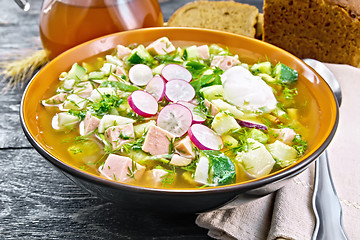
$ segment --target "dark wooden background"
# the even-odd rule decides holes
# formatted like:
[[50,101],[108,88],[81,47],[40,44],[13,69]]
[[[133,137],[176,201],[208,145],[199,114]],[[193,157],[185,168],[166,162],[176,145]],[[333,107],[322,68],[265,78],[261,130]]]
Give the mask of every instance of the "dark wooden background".
[[[57,172],[33,149],[26,139],[21,128],[18,113],[24,86],[12,91],[0,92],[0,239],[208,239],[206,229],[199,228],[195,223],[196,215],[175,215],[130,211],[90,195]],[[26,13],[21,11],[12,0],[0,0],[0,63],[21,58],[28,55],[31,50],[41,48],[38,27],[38,20],[42,0],[30,0],[32,5],[30,11]],[[161,5],[165,22],[175,10],[190,0],[162,0]],[[262,9],[262,0],[239,1],[239,2],[250,3]],[[4,88],[7,80],[0,76],[0,89]]]

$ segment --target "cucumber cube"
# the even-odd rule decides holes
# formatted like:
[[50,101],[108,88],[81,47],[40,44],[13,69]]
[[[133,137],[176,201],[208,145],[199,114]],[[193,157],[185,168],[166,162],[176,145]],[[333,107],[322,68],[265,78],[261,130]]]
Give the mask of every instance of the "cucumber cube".
[[149,127],[153,125],[154,126],[156,125],[156,121],[152,120],[149,121],[145,123],[139,124],[134,126],[134,130],[135,136],[136,138],[141,137],[147,130],[148,132]]
[[89,98],[88,99],[93,102],[100,102],[102,100],[103,96],[104,95],[108,94],[112,95],[116,95],[116,93],[114,89],[109,87],[103,87],[95,89],[94,89],[91,93]]
[[159,65],[156,67],[152,69],[153,75],[161,75],[162,70],[165,66],[165,64],[160,64],[162,65]]
[[144,152],[141,150],[130,150],[128,154],[129,157],[134,161],[140,164],[144,165],[148,163],[149,162],[145,162],[148,160],[149,155]]
[[93,71],[95,72],[90,72],[89,75],[89,79],[93,80],[94,79],[103,79],[105,77],[105,73],[101,71]]
[[67,79],[63,81],[63,85],[62,86],[64,90],[68,91],[72,89],[76,81],[74,80],[76,79]]
[[275,141],[275,142],[271,144],[267,144],[266,147],[274,158],[276,159],[277,165],[278,163],[281,167],[285,167],[291,164],[296,161],[298,154],[298,152],[292,147],[278,140]]
[[223,99],[223,86],[221,85],[213,85],[211,86],[205,87],[201,89],[200,88],[200,93],[202,93],[204,97],[205,98],[209,100],[218,99]]
[[106,55],[106,56],[105,58],[108,63],[110,63],[114,64],[118,66],[122,66],[123,64],[123,62],[116,57],[111,55]]
[[269,74],[269,76],[272,72],[272,64],[269,62],[261,62],[263,63],[259,63],[255,64],[250,68],[252,72],[256,74],[258,73],[262,73]]
[[271,83],[276,82],[276,78],[275,80],[274,78],[270,76],[270,74],[263,73],[259,73],[257,76],[261,77],[263,80],[269,83]]
[[282,83],[288,84],[289,83],[293,83],[297,81],[298,77],[298,72],[295,70],[281,63],[278,63],[275,67],[273,71],[274,76],[276,77],[274,78]]
[[110,63],[104,63],[104,64],[100,70],[107,76],[111,74],[109,73],[111,73],[115,72],[117,65]]
[[215,116],[211,125],[212,129],[214,129],[216,133],[217,133],[220,135],[226,134],[231,131],[234,130],[241,128],[239,124],[237,122],[234,117],[230,116],[222,111]]
[[220,99],[214,99],[216,100],[212,100],[212,102],[217,108],[221,110],[229,113],[233,115],[235,119],[241,119],[244,115],[244,113],[235,107],[235,106],[228,103]]
[[227,51],[221,47],[215,44],[213,44],[209,46],[209,50],[210,54],[215,55],[222,55],[227,54]]
[[269,174],[273,168],[275,161],[270,153],[266,148],[265,145],[253,139],[249,138],[248,141],[250,145],[250,149],[247,152],[243,151],[237,154],[236,159],[241,165],[246,172],[252,177],[257,178],[265,176]]
[[86,163],[90,162],[92,163],[96,162],[97,158],[97,155],[101,150],[98,144],[97,145],[94,141],[88,140],[84,141],[82,141],[78,143],[75,143],[68,148],[67,150],[71,157],[79,163]]
[[139,56],[137,52],[132,53],[127,59],[127,63],[128,62],[131,64],[140,64],[144,62],[144,60]]
[[72,66],[71,70],[68,72],[67,77],[69,79],[75,79],[77,81],[81,81],[82,78],[86,75],[87,71],[86,69],[76,63],[75,62]]
[[150,61],[154,60],[153,59],[153,58],[149,52],[147,51],[143,45],[139,45],[138,47],[133,50],[132,51],[131,55],[127,58],[127,62],[128,62],[131,64],[138,64]]
[[73,115],[66,112],[61,112],[57,114],[56,114],[53,119],[52,121],[52,125],[54,129],[59,130],[64,130],[73,128],[76,124],[80,122],[80,121],[79,117]]
[[254,128],[254,129],[251,130],[249,134],[249,137],[261,143],[265,144],[269,140],[269,136],[260,130]]
[[66,109],[80,110],[84,109],[88,101],[88,100],[85,99],[75,94],[70,94],[64,102],[63,104],[63,108]]
[[225,135],[221,136],[221,137],[225,146],[228,147],[232,148],[237,146],[238,145],[238,141],[236,139],[229,135]]
[[189,61],[193,60],[197,60],[199,55],[198,52],[198,50],[196,46],[195,45],[193,46],[187,47],[184,51],[184,56],[183,54],[184,59]]

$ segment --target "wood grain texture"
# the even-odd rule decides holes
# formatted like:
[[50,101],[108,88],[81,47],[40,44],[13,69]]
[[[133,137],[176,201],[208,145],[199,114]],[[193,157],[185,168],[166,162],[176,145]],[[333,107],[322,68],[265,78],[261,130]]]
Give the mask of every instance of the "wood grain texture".
[[[33,149],[26,139],[20,126],[19,109],[24,86],[12,91],[0,93],[0,239],[208,239],[207,231],[195,225],[196,214],[180,215],[173,215],[130,211],[90,195],[55,170]],[[28,13],[24,13],[10,0],[0,0],[0,63],[24,57],[40,47],[38,24],[41,0],[31,0],[32,7]],[[179,0],[161,1],[165,22],[176,9],[189,1]],[[245,1],[261,8],[262,0]],[[7,81],[0,75],[0,92],[4,87]]]

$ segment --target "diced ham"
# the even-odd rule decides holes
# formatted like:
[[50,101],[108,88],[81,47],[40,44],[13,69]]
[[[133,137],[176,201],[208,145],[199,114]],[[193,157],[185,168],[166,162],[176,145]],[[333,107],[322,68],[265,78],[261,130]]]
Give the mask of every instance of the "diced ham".
[[116,95],[121,98],[126,98],[130,95],[129,94],[128,92],[125,92],[119,89],[116,90]]
[[117,96],[121,97],[125,94],[124,93],[122,90],[118,89],[116,91]]
[[144,175],[145,182],[150,186],[148,187],[161,187],[162,183],[163,177],[168,174],[168,172],[162,169],[151,169],[153,170],[146,171]]
[[142,148],[142,150],[151,154],[152,155],[161,155],[168,154],[169,152],[169,147],[171,143],[170,141],[172,141],[175,137],[173,134],[159,127],[155,126],[150,126],[147,134],[146,135]]
[[205,107],[209,110],[211,115],[213,116],[217,115],[220,111],[216,106],[206,99],[205,98],[204,103]]
[[120,81],[119,78],[124,75],[127,75],[126,72],[123,67],[119,66],[117,66],[115,72],[115,73],[117,76],[112,75],[114,74],[110,74],[109,78],[108,76],[108,81]]
[[97,128],[100,122],[100,119],[94,116],[93,116],[89,113],[87,113],[85,117],[85,118],[82,123],[83,124],[83,128],[84,129],[80,130],[80,134],[83,136],[88,134],[93,131]]
[[68,93],[61,93],[57,94],[48,99],[44,100],[43,103],[45,105],[57,105],[63,103],[66,99],[66,98],[68,95]]
[[124,68],[120,66],[117,66],[115,73],[116,75],[121,76],[126,75],[126,72]]
[[118,58],[121,59],[122,59],[127,56],[131,53],[131,49],[122,45],[117,45],[117,53],[116,53]]
[[74,93],[84,98],[88,98],[93,90],[93,86],[92,86],[91,82],[87,81],[86,82],[82,82],[78,84],[74,87]]
[[183,156],[188,158],[193,159],[195,158],[195,153],[193,149],[191,140],[190,140],[189,136],[186,136],[185,138],[176,143],[175,144],[174,149],[175,147],[176,152]]
[[167,37],[163,37],[157,40],[152,43],[147,47],[146,48],[149,53],[153,55],[165,55],[172,52],[176,49],[172,43],[171,43]]
[[296,132],[293,129],[289,128],[284,128],[280,129],[273,129],[273,133],[275,134],[275,138],[280,141],[288,145],[292,145],[292,141],[295,137],[296,136]]
[[218,67],[223,70],[226,70],[236,65],[240,64],[240,61],[236,58],[232,56],[215,56],[212,61],[211,63],[211,67]]
[[127,182],[139,181],[143,175],[145,171],[145,167],[133,161],[131,158],[113,154],[110,154],[105,161],[104,165],[99,168],[99,172],[106,178],[120,182],[129,183]]
[[120,148],[123,144],[133,141],[135,137],[134,132],[133,124],[130,123],[125,125],[109,127],[105,132],[105,139],[112,145],[112,149],[116,149]]
[[181,156],[177,154],[174,154],[171,159],[170,164],[176,166],[185,166],[189,165],[192,161],[192,159]]
[[199,58],[202,59],[206,59],[210,58],[209,48],[208,45],[203,45],[198,47],[197,46],[198,54]]
[[116,76],[115,76],[111,74],[108,78],[108,81],[119,81]]

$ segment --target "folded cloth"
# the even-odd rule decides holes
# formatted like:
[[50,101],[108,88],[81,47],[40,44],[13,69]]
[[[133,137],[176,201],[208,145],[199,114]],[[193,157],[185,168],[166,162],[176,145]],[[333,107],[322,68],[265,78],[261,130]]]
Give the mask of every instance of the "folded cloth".
[[[225,210],[220,210],[199,214],[196,220],[198,226],[209,229],[208,235],[216,239],[244,239],[248,240],[263,239],[285,239],[298,240],[311,239],[315,220],[311,203],[314,174],[314,169],[311,165],[307,170],[292,179],[286,186],[274,193],[254,201]],[[340,110],[340,119],[338,128],[333,140],[328,147],[328,153],[333,180],[343,209],[343,224],[349,239],[357,239],[360,235],[360,193],[359,189],[360,179],[360,162],[357,157],[357,149],[360,136],[360,89],[360,69],[346,65],[332,64],[326,64],[340,82],[343,98]]]

